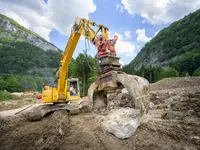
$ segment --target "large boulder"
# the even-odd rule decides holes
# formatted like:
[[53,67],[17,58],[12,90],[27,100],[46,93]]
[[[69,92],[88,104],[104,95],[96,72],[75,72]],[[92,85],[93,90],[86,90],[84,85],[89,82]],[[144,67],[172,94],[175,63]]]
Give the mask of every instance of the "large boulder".
[[[107,108],[105,109],[111,110],[117,108],[124,107],[128,107],[136,109],[140,109],[140,114],[141,116],[148,111],[150,96],[149,92],[149,88],[150,86],[148,81],[144,78],[138,76],[126,74],[127,73],[120,73],[114,72],[115,74],[115,79],[111,80],[111,81],[115,82],[115,85],[118,85],[118,88],[113,90],[113,89],[109,90],[104,86],[105,90],[99,90],[98,85],[98,84],[94,82],[90,87],[88,91],[88,96],[89,100],[92,104],[94,109]],[[102,85],[107,85],[108,84],[104,84]]]
[[103,123],[102,121],[102,125],[103,129],[110,133],[114,134],[117,138],[124,139],[131,137],[135,132],[140,123],[140,110],[136,110],[131,108],[119,108],[121,109],[116,109],[111,112],[110,114],[105,117]]
[[148,81],[144,78],[139,76],[133,75],[131,75],[123,73],[124,74],[118,74],[117,77],[117,82],[122,84],[124,88],[128,91],[128,93],[132,98],[132,103],[134,104],[134,108],[136,109],[140,109],[141,116],[148,111],[149,104],[150,100],[150,91],[149,89],[150,85]]

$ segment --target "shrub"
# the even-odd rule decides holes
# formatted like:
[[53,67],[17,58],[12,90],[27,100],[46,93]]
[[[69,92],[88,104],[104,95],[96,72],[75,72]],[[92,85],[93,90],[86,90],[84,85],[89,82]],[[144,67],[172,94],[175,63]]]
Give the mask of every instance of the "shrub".
[[193,74],[193,76],[200,76],[200,68],[199,68],[195,70]]
[[11,100],[13,99],[13,96],[7,92],[0,91],[0,101]]

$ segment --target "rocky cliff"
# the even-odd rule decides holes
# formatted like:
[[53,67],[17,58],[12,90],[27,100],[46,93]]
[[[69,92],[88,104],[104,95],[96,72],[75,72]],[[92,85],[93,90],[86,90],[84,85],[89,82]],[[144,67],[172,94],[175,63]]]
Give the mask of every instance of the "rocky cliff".
[[59,51],[58,50],[58,48],[54,45],[48,42],[44,39],[35,33],[30,30],[27,29],[18,24],[17,22],[13,20],[8,17],[1,14],[0,15],[0,40],[3,41],[11,41],[16,42],[14,41],[20,42],[24,42],[24,41],[28,43],[38,47],[46,51],[47,50]]

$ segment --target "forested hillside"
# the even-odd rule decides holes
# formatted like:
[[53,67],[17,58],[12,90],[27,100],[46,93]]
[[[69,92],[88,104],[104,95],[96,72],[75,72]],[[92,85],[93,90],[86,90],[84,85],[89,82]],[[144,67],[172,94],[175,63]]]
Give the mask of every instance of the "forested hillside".
[[[46,83],[51,85],[54,84],[55,76],[57,69],[58,69],[62,53],[63,52],[52,44],[46,41],[35,33],[21,26],[16,22],[6,16],[0,14],[0,77],[0,91],[5,90],[12,92],[17,92],[26,91],[33,90],[31,91],[41,90],[42,84]],[[80,82],[81,91],[81,95],[86,95],[89,85],[94,81],[96,77],[95,62],[94,58],[91,57],[84,54],[80,54],[77,58],[72,60],[69,66],[68,77],[75,77],[79,78]]]
[[61,52],[54,51],[50,50],[45,51],[40,48],[25,42],[8,42],[10,41],[5,42],[0,40],[0,44],[1,42],[0,49],[0,73],[12,73],[10,74],[16,73],[20,73],[25,74],[28,72],[33,72],[38,70],[38,68],[53,68],[58,67],[60,61],[61,53]]
[[62,51],[60,50],[52,44],[48,42],[37,34],[27,29],[20,25],[15,21],[4,15],[0,14],[0,90],[7,90],[11,92],[19,91],[40,90],[43,83],[47,80],[53,80],[53,75],[59,65],[61,55]]
[[141,75],[140,73],[142,68],[143,75],[146,67],[146,70],[152,70],[152,68],[166,67],[169,66],[175,69],[180,75],[178,76],[193,75],[196,70],[200,67],[200,10],[196,10],[198,11],[192,13],[176,22],[172,23],[169,27],[165,28],[158,33],[155,38],[154,38],[143,47],[136,57],[131,63],[124,67],[124,71],[128,73]]

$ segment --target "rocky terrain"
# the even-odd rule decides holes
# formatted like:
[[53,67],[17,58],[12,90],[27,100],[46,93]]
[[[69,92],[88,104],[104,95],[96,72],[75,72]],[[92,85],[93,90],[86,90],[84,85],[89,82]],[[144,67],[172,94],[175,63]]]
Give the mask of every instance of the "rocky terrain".
[[40,121],[32,122],[27,120],[25,115],[17,115],[10,117],[0,119],[0,149],[62,149],[73,150],[77,149],[98,150],[104,150],[108,149],[119,150],[123,149],[130,150],[134,149],[137,150],[173,150],[171,149],[180,150],[196,150],[200,149],[200,85],[200,77],[194,78],[173,78],[165,79],[151,85],[151,101],[148,113],[142,117],[140,125],[137,129],[133,136],[127,139],[121,140],[104,130],[102,126],[105,116],[101,114],[91,112],[70,116],[67,111],[58,111],[45,117]]
[[27,29],[23,27],[13,20],[1,14],[0,15],[0,39],[3,40],[8,41],[8,40],[21,42],[25,41],[46,51],[47,50],[59,51],[58,50],[58,48],[52,44],[48,42],[44,39],[35,33],[30,30]]

